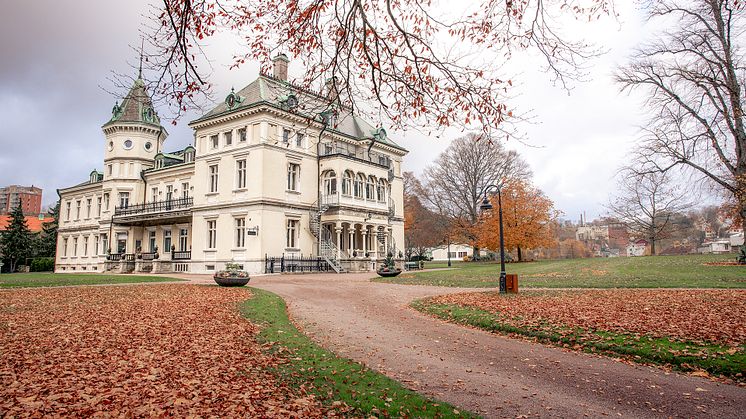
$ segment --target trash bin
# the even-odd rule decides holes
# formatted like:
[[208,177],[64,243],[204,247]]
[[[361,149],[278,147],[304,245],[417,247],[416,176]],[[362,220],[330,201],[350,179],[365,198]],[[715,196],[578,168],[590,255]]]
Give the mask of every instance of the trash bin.
[[518,275],[516,274],[506,274],[506,289],[507,293],[518,293]]

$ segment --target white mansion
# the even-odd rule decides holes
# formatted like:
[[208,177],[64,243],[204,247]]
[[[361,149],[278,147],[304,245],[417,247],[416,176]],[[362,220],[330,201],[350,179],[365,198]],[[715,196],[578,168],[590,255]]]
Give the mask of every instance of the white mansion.
[[332,99],[329,89],[320,95],[287,82],[288,57],[281,55],[274,59],[273,76],[263,75],[238,92],[231,92],[222,104],[188,125],[194,130],[194,144],[176,152],[164,152],[167,130],[162,126],[143,82],[139,77],[124,100],[113,108],[111,120],[103,125],[105,150],[103,172],[94,169],[87,182],[57,191],[61,199],[56,272],[108,271],[115,272],[184,272],[209,273],[223,268],[226,263],[237,263],[250,273],[311,270],[359,271],[374,270],[388,252],[397,257],[404,242],[402,160],[407,151],[387,138],[385,130],[372,126]]

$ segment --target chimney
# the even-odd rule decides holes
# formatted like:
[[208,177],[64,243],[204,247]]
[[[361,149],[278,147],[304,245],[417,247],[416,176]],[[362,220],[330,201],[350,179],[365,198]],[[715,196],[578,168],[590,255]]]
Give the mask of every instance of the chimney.
[[289,60],[286,55],[281,53],[272,59],[273,67],[273,77],[282,81],[287,81],[288,77],[288,66]]
[[331,78],[327,79],[325,83],[324,90],[324,94],[333,102],[339,101],[339,84],[336,76]]

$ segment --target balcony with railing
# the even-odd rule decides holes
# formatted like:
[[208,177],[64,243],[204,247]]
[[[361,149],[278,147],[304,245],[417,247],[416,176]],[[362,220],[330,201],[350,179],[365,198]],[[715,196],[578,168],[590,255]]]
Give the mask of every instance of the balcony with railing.
[[390,216],[395,215],[395,207],[393,199],[389,198],[385,201],[381,201],[374,199],[367,199],[339,193],[335,193],[333,194],[322,194],[320,203],[322,208],[350,207],[367,211],[385,212]]
[[116,222],[120,224],[137,223],[151,221],[156,222],[171,221],[175,222],[180,221],[186,221],[191,219],[191,212],[193,205],[193,197],[178,198],[133,205],[119,206],[115,207],[114,216]]

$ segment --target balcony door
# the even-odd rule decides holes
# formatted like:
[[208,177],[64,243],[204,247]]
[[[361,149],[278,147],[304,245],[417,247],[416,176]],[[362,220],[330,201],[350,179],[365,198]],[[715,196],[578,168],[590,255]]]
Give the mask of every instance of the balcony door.
[[127,235],[127,233],[118,233],[117,236],[117,253],[122,254],[126,253]]

